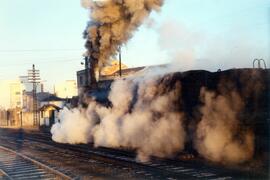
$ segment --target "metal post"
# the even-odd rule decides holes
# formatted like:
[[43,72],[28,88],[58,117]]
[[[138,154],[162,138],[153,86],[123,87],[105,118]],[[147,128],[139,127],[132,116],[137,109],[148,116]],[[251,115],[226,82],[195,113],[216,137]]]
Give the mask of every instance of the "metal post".
[[122,74],[122,66],[121,68],[122,64],[121,53],[121,47],[119,47],[119,74],[121,78]]
[[35,66],[33,63],[33,68],[32,70],[33,74],[32,78],[33,76],[33,113],[34,125],[37,125],[37,94],[36,79]]
[[20,116],[21,124],[21,129],[23,126],[23,114],[21,110],[20,112]]
[[8,109],[6,113],[8,114],[6,114],[7,118],[6,117],[7,123],[6,121],[8,127],[9,125],[10,113],[10,111]]

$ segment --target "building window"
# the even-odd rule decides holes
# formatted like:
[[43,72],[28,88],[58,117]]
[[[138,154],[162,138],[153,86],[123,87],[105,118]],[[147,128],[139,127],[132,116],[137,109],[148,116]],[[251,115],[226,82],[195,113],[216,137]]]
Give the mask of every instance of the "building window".
[[18,95],[22,94],[19,92],[14,93],[17,95]]

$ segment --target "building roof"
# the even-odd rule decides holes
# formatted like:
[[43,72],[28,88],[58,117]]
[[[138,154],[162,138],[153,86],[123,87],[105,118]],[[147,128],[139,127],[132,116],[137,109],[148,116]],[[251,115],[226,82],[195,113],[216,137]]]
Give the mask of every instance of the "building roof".
[[[126,74],[133,73],[137,72],[145,68],[145,66],[141,66],[143,67],[139,67],[131,68],[123,69],[121,70],[122,74]],[[114,73],[115,74],[119,74],[120,72],[120,70],[119,70]]]
[[[102,68],[101,71],[101,75],[104,76],[112,75],[116,72],[119,71],[119,67],[120,65],[118,60],[114,60],[112,61],[111,61],[109,65]],[[121,63],[121,69],[126,69],[128,68],[125,64]]]
[[[39,102],[43,102],[58,101],[63,101],[67,100],[59,97],[58,97],[55,95],[48,92],[41,92],[37,93],[37,99]],[[24,95],[32,97],[33,95],[33,93],[31,92],[24,92]]]
[[49,108],[51,107],[56,110],[59,111],[60,111],[61,108],[53,104],[45,104],[47,105],[43,105],[39,110],[41,111],[45,111]]
[[65,99],[57,97],[58,96],[52,95],[48,97],[43,99],[43,100],[40,101],[45,102],[58,101],[65,101]]

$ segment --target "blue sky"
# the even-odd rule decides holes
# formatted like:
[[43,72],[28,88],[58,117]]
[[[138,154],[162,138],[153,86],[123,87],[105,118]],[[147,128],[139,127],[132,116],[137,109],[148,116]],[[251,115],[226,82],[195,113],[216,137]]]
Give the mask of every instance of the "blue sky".
[[[130,67],[158,64],[173,62],[179,65],[179,70],[198,69],[204,69],[215,71],[219,68],[224,69],[236,67],[251,67],[253,58],[264,58],[269,64],[270,30],[270,0],[166,0],[160,13],[152,13],[145,25],[141,26],[132,39],[123,47],[123,62]],[[0,80],[14,79],[19,76],[26,75],[27,69],[31,68],[31,64],[35,63],[37,67],[41,72],[42,79],[46,81],[47,89],[52,89],[53,84],[69,79],[76,79],[76,71],[82,68],[80,64],[84,50],[84,41],[81,36],[89,17],[87,10],[82,8],[79,0],[47,0],[43,1],[33,0],[0,0]]]

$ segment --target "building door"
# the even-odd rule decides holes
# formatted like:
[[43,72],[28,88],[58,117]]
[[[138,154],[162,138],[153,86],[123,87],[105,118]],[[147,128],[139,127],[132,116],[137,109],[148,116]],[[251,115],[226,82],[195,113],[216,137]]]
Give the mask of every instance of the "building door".
[[54,110],[50,110],[49,113],[49,126],[51,127],[55,122],[55,114]]

